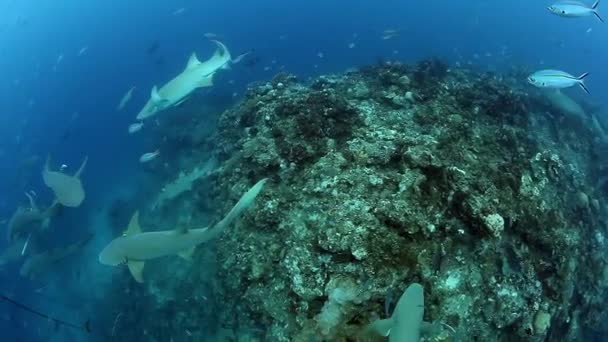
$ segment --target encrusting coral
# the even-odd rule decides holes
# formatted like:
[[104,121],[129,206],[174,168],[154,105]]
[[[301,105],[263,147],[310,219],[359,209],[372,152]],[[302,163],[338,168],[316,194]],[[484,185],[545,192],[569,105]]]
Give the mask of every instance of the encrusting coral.
[[[216,219],[233,204],[236,195],[257,179],[272,179],[252,211],[217,242],[217,271],[197,264],[211,258],[209,254],[195,256],[196,272],[176,269],[171,279],[160,278],[148,284],[145,304],[157,309],[138,324],[155,333],[159,340],[181,335],[187,325],[189,339],[207,334],[197,322],[248,333],[253,341],[343,341],[357,339],[364,328],[393,306],[387,293],[402,293],[410,283],[419,283],[425,294],[424,322],[440,322],[455,329],[438,329],[430,339],[446,342],[455,336],[477,341],[526,340],[582,339],[593,333],[606,333],[603,297],[608,260],[606,254],[606,206],[595,185],[602,171],[598,164],[598,130],[586,121],[558,112],[543,94],[525,84],[525,78],[453,68],[435,59],[413,65],[383,63],[338,75],[322,76],[305,85],[289,74],[278,74],[272,81],[251,87],[240,104],[222,113],[216,134],[209,140],[221,166],[209,176],[208,193],[202,195],[199,185],[192,186],[190,208],[207,207]],[[211,291],[203,305],[190,305],[201,292]],[[183,134],[198,134],[184,129]]]

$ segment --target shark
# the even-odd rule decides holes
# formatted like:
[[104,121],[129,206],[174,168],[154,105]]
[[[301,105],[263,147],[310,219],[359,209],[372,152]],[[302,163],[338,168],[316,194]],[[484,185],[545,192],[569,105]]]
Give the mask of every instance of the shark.
[[57,212],[59,208],[59,204],[55,202],[48,208],[42,211],[36,204],[34,199],[31,194],[25,193],[29,200],[29,207],[19,206],[14,213],[8,222],[7,236],[8,240],[12,242],[19,238],[46,228],[50,225],[50,220]]
[[88,157],[86,157],[76,173],[72,176],[66,174],[61,171],[51,171],[49,167],[50,157],[47,158],[42,174],[43,180],[46,186],[48,186],[54,192],[57,202],[62,205],[68,207],[78,207],[83,201],[85,197],[85,192],[81,183],[80,176],[84,169],[88,161]]
[[368,329],[377,333],[383,336],[388,336],[390,342],[419,342],[423,327],[424,305],[424,291],[422,285],[415,283],[411,283],[401,296],[396,305],[393,314],[390,318],[376,321],[370,324]]
[[63,260],[67,257],[79,251],[90,241],[93,236],[91,233],[89,236],[77,242],[67,246],[60,247],[37,254],[35,254],[27,258],[20,269],[20,275],[32,279],[37,278],[55,264]]
[[143,120],[153,116],[165,109],[172,107],[177,106],[186,100],[193,91],[202,87],[209,87],[213,86],[213,77],[216,72],[221,69],[228,69],[232,60],[229,50],[224,44],[216,40],[211,41],[218,46],[215,52],[208,60],[201,62],[198,58],[196,53],[192,53],[184,70],[170,81],[161,87],[153,86],[150,94],[150,98],[137,115],[137,120]]
[[144,283],[143,272],[146,261],[169,255],[178,255],[190,261],[195,249],[198,245],[211,240],[223,233],[230,224],[252,205],[256,197],[260,193],[267,181],[266,178],[259,181],[246,192],[224,218],[212,227],[196,228],[192,229],[178,228],[173,230],[142,232],[139,222],[139,214],[137,210],[132,217],[126,230],[123,235],[111,241],[99,254],[99,262],[104,265],[117,266],[126,264],[133,278],[140,283]]

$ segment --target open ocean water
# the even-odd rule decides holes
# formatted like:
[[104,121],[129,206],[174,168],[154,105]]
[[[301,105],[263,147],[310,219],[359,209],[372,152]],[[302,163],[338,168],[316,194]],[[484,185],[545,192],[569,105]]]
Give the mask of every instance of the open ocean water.
[[[0,223],[5,234],[0,241],[0,340],[5,341],[276,341],[607,341],[608,231],[606,112],[608,36],[608,3],[556,3],[575,14],[550,12],[551,1],[435,0],[236,1],[0,0]],[[548,70],[535,85],[528,79],[541,70]],[[234,217],[221,220],[241,197]],[[174,255],[194,248],[194,255],[180,259]],[[141,224],[129,224],[136,210]],[[208,167],[185,183],[179,180]],[[165,236],[144,235],[150,231],[165,231]],[[390,331],[373,325],[380,318]],[[80,177],[73,176],[88,157]]]

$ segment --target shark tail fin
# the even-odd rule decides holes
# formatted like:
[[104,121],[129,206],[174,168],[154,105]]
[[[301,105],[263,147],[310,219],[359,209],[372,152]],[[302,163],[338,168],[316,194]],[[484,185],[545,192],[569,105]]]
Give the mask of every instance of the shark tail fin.
[[212,57],[212,59],[217,58],[225,58],[228,62],[232,60],[231,55],[227,47],[221,42],[217,40],[212,40],[212,42],[216,44],[217,48]]
[[268,179],[264,178],[258,182],[245,193],[225,217],[212,228],[210,233],[206,240],[207,241],[217,236],[223,232],[240,214],[251,206],[257,196],[261,191],[266,183]]
[[598,6],[599,6],[600,0],[596,0],[591,7],[593,10],[597,10]]
[[88,156],[85,156],[85,157],[80,167],[75,174],[74,177],[79,178],[81,174],[86,166],[88,161]]

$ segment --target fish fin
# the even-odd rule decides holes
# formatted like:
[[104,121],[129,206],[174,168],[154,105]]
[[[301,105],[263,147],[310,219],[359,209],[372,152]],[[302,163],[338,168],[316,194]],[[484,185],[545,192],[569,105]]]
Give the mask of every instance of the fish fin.
[[217,40],[210,40],[219,48],[214,52],[214,56],[223,56],[226,54],[230,55],[229,54],[229,51],[225,45],[221,42]]
[[150,97],[153,103],[160,103],[164,100],[161,97],[158,92],[158,89],[156,85],[154,85],[151,91],[151,93]]
[[377,320],[369,324],[367,328],[366,329],[367,331],[371,331],[379,335],[384,337],[389,336],[391,330],[394,324],[393,325],[393,321],[390,317],[389,319],[385,319]]
[[224,64],[221,68],[223,70],[231,70],[231,66],[230,63],[228,63]]
[[594,14],[598,19],[599,20],[603,23],[604,21],[597,11],[594,10],[593,12]]
[[124,232],[124,236],[129,236],[141,233],[141,228],[139,224],[139,211],[136,211],[131,218],[128,227]]
[[589,74],[590,73],[586,72],[577,77],[578,80],[582,80],[588,76]]
[[194,68],[201,64],[202,64],[198,58],[195,52],[193,52],[188,61],[186,69],[187,70]]
[[588,94],[590,95],[590,93],[588,89],[585,85],[584,82],[581,81],[578,83],[581,88]]
[[82,163],[78,170],[77,171],[74,175],[75,178],[79,178],[84,169],[87,164],[88,160],[88,156],[85,156],[85,158]]
[[183,250],[176,254],[184,259],[189,261],[192,260],[192,257],[195,251],[195,246],[192,247],[184,250]]
[[145,261],[128,261],[127,264],[128,267],[130,272],[135,280],[140,283],[143,283],[143,270],[145,265]]
[[[591,7],[594,11],[595,10],[598,8],[600,1],[601,0],[596,0]],[[596,14],[597,16],[597,13]]]
[[185,225],[178,225],[178,226],[175,230],[176,233],[179,234],[187,234],[189,231],[188,227]]
[[211,74],[209,75],[204,77],[198,82],[197,86],[200,87],[209,87],[213,86],[213,74]]
[[177,107],[179,106],[190,98],[188,95],[187,97],[185,97],[173,105],[173,107]]

